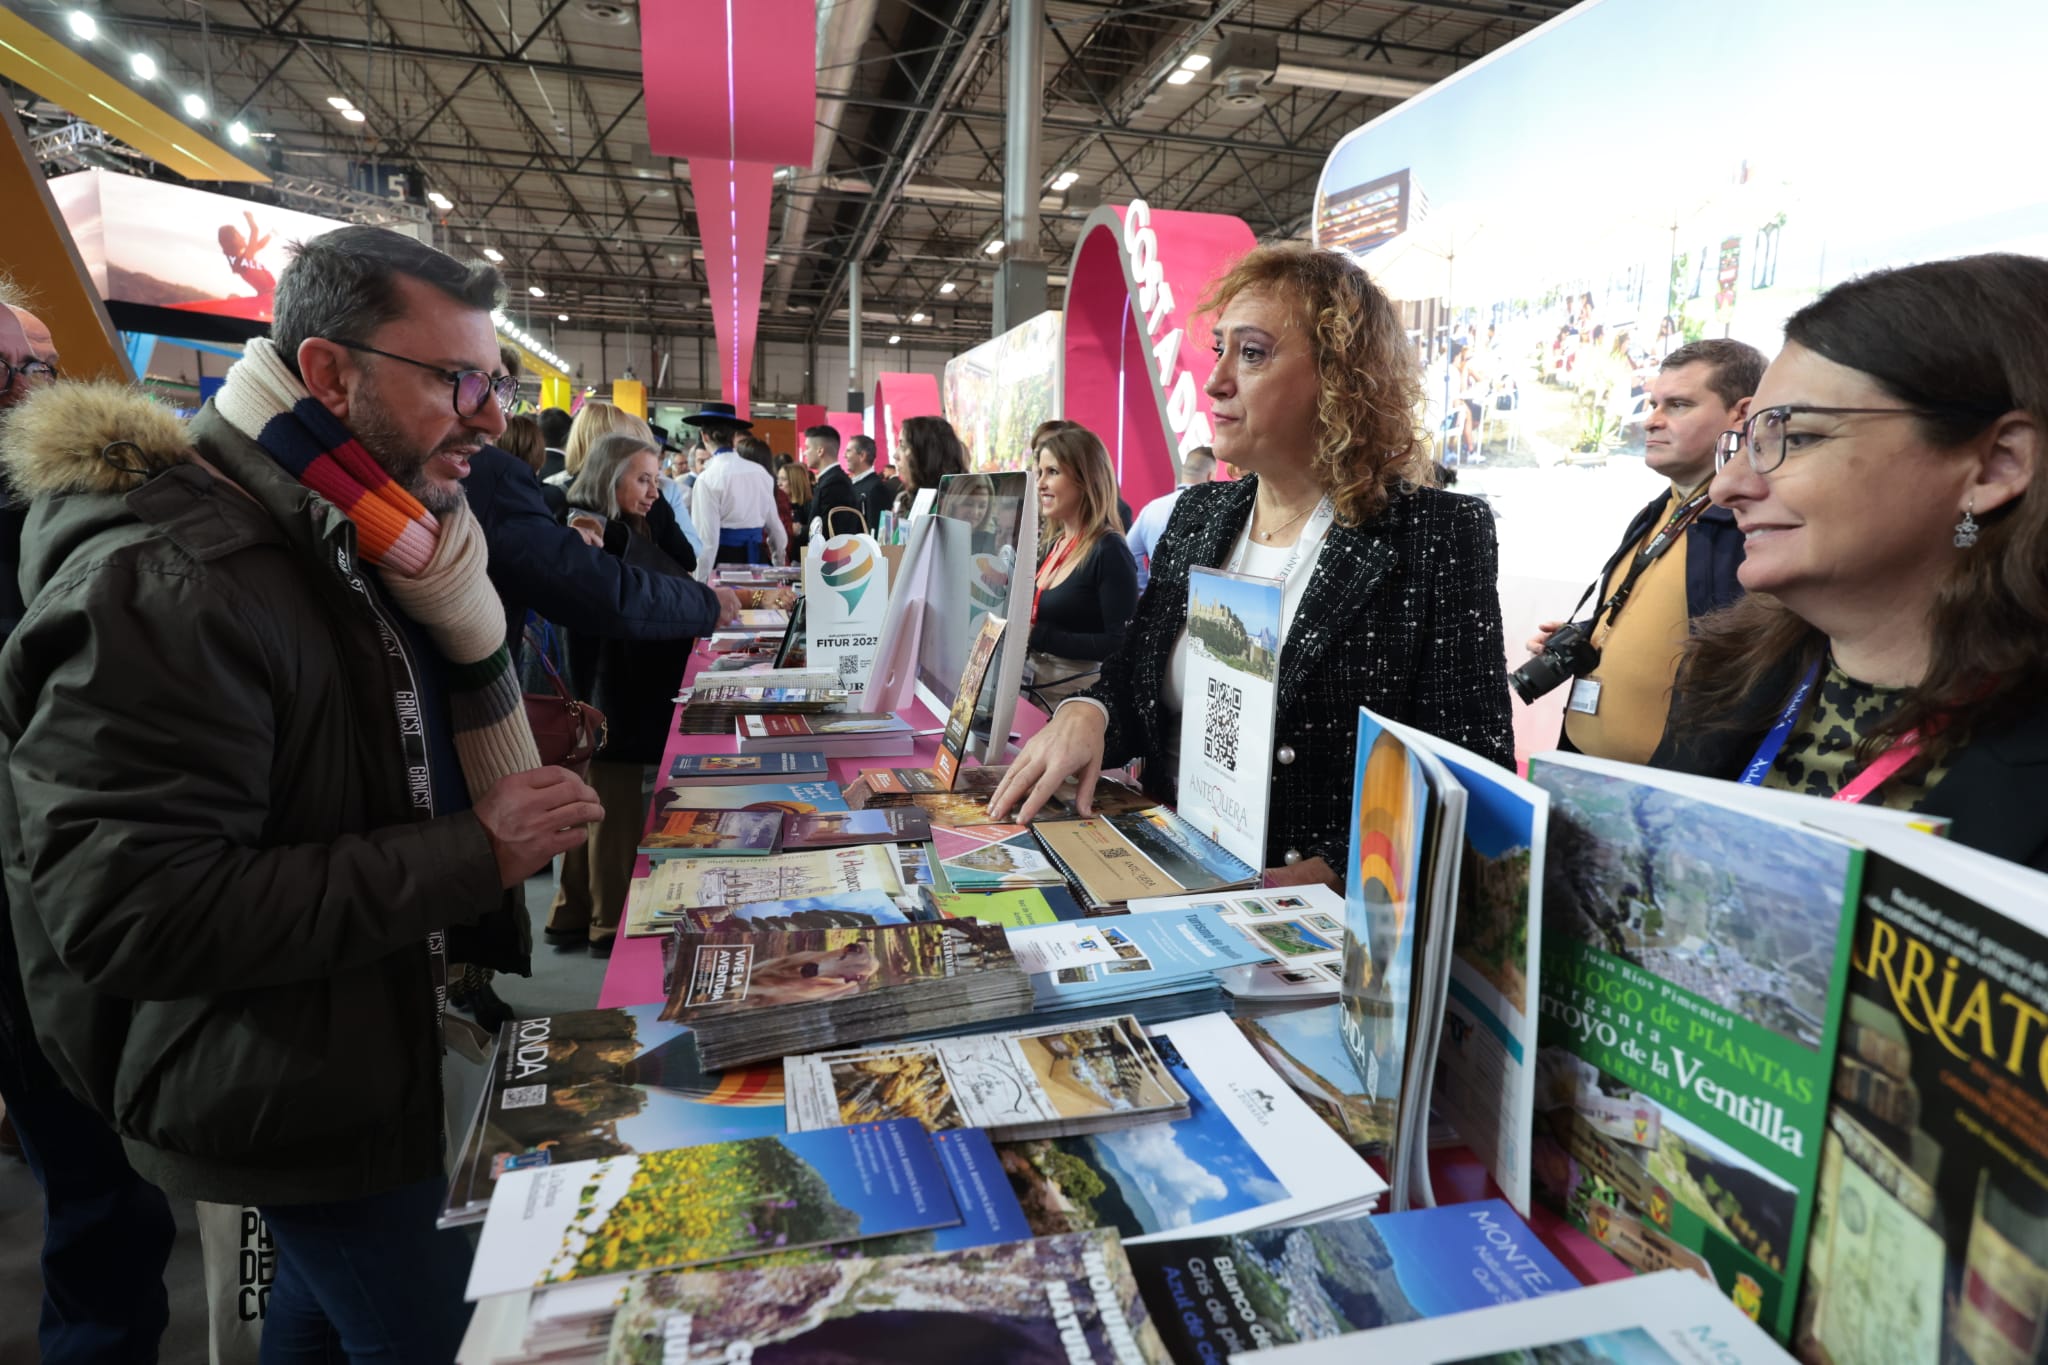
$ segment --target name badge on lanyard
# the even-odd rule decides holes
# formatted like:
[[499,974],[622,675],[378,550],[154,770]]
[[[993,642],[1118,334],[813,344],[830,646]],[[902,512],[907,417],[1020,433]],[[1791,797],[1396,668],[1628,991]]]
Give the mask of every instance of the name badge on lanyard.
[[1597,715],[1602,684],[1597,680],[1589,678],[1579,678],[1574,681],[1569,695],[1568,710],[1582,714]]

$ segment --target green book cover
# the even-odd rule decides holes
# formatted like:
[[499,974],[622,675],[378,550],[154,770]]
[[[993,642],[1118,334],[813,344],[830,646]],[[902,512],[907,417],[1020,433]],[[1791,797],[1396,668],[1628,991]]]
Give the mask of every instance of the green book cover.
[[1596,771],[1561,756],[1532,760],[1529,779],[1551,795],[1552,823],[1545,874],[1535,1171],[1542,1194],[1639,1272],[1678,1267],[1711,1277],[1746,1313],[1783,1341],[1790,1336],[1812,1215],[1863,860],[1861,850],[1816,830],[1745,812],[1742,787],[1731,785],[1723,803],[1662,790],[1651,770],[1636,770],[1640,781]]

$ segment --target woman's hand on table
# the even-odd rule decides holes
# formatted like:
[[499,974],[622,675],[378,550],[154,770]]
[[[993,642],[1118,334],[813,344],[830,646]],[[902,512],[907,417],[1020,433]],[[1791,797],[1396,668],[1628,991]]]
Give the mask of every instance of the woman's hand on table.
[[1265,880],[1268,886],[1292,886],[1322,884],[1341,893],[1342,889],[1338,876],[1323,858],[1318,856],[1295,863],[1266,869]]
[[1078,778],[1077,807],[1083,815],[1093,814],[1092,798],[1102,765],[1107,718],[1097,706],[1083,703],[1059,706],[1049,723],[1025,744],[988,803],[989,815],[1001,821],[1014,807],[1016,823],[1028,823],[1069,777]]

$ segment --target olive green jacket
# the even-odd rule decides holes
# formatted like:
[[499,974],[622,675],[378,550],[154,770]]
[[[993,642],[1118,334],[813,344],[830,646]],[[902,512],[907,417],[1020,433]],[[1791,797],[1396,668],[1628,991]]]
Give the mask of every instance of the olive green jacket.
[[116,1128],[138,1173],[173,1195],[252,1204],[329,1201],[378,1193],[441,1171],[441,1047],[430,939],[462,960],[525,971],[521,930],[475,815],[429,816],[426,767],[409,763],[403,727],[418,735],[416,669],[394,612],[357,565],[354,525],[206,408],[186,433],[163,408],[114,385],[62,385],[16,410],[0,447],[17,494],[31,499],[19,575],[27,612],[0,655],[0,836],[12,924],[37,1035],[57,1074]]

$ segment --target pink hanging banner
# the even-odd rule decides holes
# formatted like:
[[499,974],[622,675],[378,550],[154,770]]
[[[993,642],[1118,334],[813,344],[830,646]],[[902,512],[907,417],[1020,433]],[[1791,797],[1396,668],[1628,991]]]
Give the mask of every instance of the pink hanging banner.
[[643,59],[643,85],[652,153],[669,158],[717,157],[743,162],[810,167],[814,149],[816,106],[816,0],[642,0],[639,9]]
[[713,317],[720,362],[719,379],[721,396],[747,417],[753,357],[764,282],[774,171],[768,164],[723,161],[702,157],[689,161],[698,231],[704,247],[707,285],[706,305]]
[[903,422],[917,416],[944,416],[936,377],[928,374],[904,372],[881,372],[876,377],[874,400],[878,470],[900,466],[899,434]]
[[839,432],[842,440],[842,449],[841,458],[844,463],[844,442],[854,436],[865,434],[864,418],[861,412],[826,412],[824,418],[824,424],[829,425]]
[[1226,215],[1152,209],[1139,199],[1127,207],[1103,206],[1086,221],[1071,264],[1066,306],[1063,416],[1095,431],[1109,451],[1123,497],[1134,509],[1172,490],[1177,480],[1178,458],[1212,440],[1209,399],[1203,390],[1214,363],[1207,317],[1196,326],[1195,307],[1211,283],[1257,242],[1242,220]]

